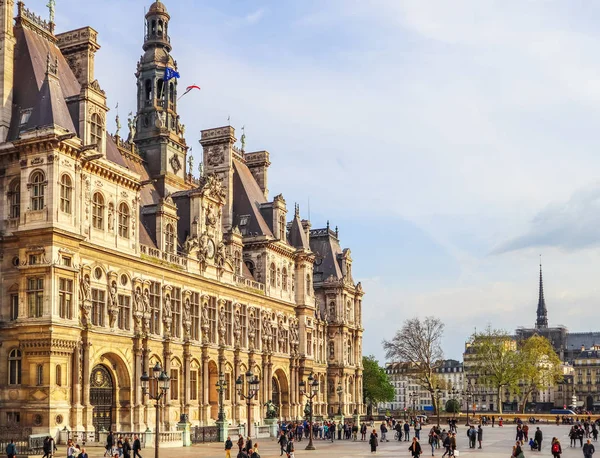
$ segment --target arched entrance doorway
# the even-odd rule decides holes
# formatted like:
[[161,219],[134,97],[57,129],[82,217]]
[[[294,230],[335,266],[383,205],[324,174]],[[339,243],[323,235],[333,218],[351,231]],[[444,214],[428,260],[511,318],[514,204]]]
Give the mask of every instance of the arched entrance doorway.
[[90,403],[93,407],[93,425],[97,431],[105,430],[108,431],[112,429],[113,421],[113,413],[115,405],[114,392],[114,385],[112,376],[106,367],[102,365],[98,365],[92,370],[90,384]]
[[271,400],[273,404],[277,407],[277,411],[280,416],[281,413],[281,403],[280,390],[279,383],[276,377],[272,377],[272,387]]
[[290,416],[289,393],[288,379],[285,373],[282,369],[277,369],[274,374],[272,380],[272,385],[271,400],[278,408],[278,413],[280,418],[288,419]]

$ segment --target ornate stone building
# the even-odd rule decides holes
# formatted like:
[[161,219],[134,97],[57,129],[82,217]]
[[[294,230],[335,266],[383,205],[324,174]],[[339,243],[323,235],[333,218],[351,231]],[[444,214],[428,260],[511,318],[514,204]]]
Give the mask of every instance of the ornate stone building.
[[313,372],[321,387],[314,413],[325,416],[338,411],[337,385],[344,386],[341,407],[343,414],[362,413],[362,287],[353,281],[351,252],[340,247],[337,229],[312,229],[309,221],[301,219],[298,206],[290,214],[282,194],[269,200],[267,182],[270,154],[266,151],[246,152],[244,138],[238,148],[234,129],[229,126],[203,130],[201,137],[204,168],[199,178],[193,177],[184,128],[177,111],[178,79],[165,80],[165,66],[176,70],[169,35],[170,17],[163,2],[153,2],[146,15],[144,53],[137,65],[137,113],[128,120],[129,136],[121,138],[119,121],[115,136],[106,132],[107,99],[94,75],[94,57],[99,48],[96,30],[86,27],[56,35],[52,7],[48,23],[19,4],[14,23],[14,0],[0,1],[0,171],[2,236],[0,240],[0,425],[12,422],[33,427],[36,434],[65,428],[90,432],[104,427],[124,431],[142,431],[154,425],[154,405],[141,395],[140,376],[158,361],[171,378],[169,394],[161,411],[163,426],[170,428],[186,413],[193,424],[210,425],[217,419],[218,399],[215,384],[221,371],[229,385],[224,395],[226,418],[234,424],[246,422],[246,405],[235,392],[235,381],[249,370],[260,377],[260,393],[252,409],[254,421],[265,418],[265,402],[272,398],[282,418],[300,418],[304,402],[299,393],[299,382]]

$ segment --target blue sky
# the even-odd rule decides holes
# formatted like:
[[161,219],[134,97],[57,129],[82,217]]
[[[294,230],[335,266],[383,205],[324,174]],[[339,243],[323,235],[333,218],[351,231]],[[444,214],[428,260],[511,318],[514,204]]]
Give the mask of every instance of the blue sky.
[[[169,30],[183,86],[199,84],[203,91],[186,96],[178,106],[197,165],[199,130],[226,124],[228,115],[238,131],[245,124],[248,150],[267,149],[271,154],[269,185],[271,196],[282,192],[290,208],[298,201],[306,218],[309,198],[313,227],[339,224],[342,243],[353,250],[355,280],[361,280],[367,293],[364,305],[364,352],[383,358],[380,343],[412,316],[438,315],[447,325],[444,341],[447,357],[459,358],[468,334],[489,324],[509,330],[535,322],[539,253],[543,254],[549,322],[580,331],[598,329],[600,212],[598,129],[600,121],[600,33],[597,28],[600,4],[589,2],[456,1],[384,0],[173,1],[165,2],[172,17]],[[56,19],[58,32],[86,25],[96,28],[102,48],[96,56],[96,75],[108,95],[110,108],[119,103],[122,121],[135,106],[135,67],[141,53],[144,9],[151,3],[137,0],[58,0]],[[46,16],[45,0],[29,0],[27,6]]]

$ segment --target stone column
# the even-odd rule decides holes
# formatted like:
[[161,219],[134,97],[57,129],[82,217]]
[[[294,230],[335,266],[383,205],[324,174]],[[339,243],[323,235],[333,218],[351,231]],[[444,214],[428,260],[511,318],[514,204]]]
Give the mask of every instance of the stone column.
[[187,341],[184,343],[183,356],[184,357],[183,366],[184,389],[183,396],[183,413],[189,417],[190,403],[190,388],[191,390],[190,381],[191,357],[190,343]]
[[132,382],[133,390],[133,404],[134,408],[133,423],[133,429],[136,431],[144,431],[145,429],[144,409],[142,395],[140,379],[143,372],[143,348],[141,339],[137,336],[134,340],[134,357],[133,384]]
[[94,432],[95,430],[93,423],[93,407],[90,403],[90,376],[91,370],[90,363],[90,345],[88,337],[88,332],[86,329],[83,334],[82,345],[83,352],[82,361],[82,373],[83,395],[83,425],[85,430],[89,432]]
[[[150,352],[148,348],[148,339],[146,336],[143,340],[142,353],[142,372],[146,371],[150,377],[152,376],[149,359],[150,357]],[[143,418],[144,423],[147,425],[147,429],[150,428],[151,422],[150,413],[150,409],[148,397],[147,395],[142,397],[141,402],[142,406]]]
[[209,396],[209,370],[208,366],[209,360],[208,350],[207,347],[203,347],[202,350],[202,400],[201,419],[204,426],[208,426],[210,413],[209,412],[210,407]]
[[261,398],[262,400],[259,411],[261,412],[261,418],[266,418],[266,408],[264,405],[267,401],[271,399],[271,395],[268,388],[270,383],[270,379],[268,377],[268,359],[267,355],[263,352],[261,356],[262,377],[261,384]]
[[72,394],[72,411],[70,423],[72,430],[77,431],[84,431],[83,422],[83,411],[81,401],[81,382],[80,378],[81,374],[81,344],[77,343],[73,351],[72,358],[72,378],[71,382]]
[[[171,424],[172,420],[170,415],[172,402],[171,401],[171,395],[172,391],[170,388],[169,390],[164,398],[163,409],[162,415],[163,415],[162,422],[163,420],[163,431],[172,431]],[[163,365],[165,373],[170,377],[171,364],[171,360],[172,352],[170,346],[171,346],[171,342],[169,338],[165,338],[163,345],[163,359],[164,365]],[[176,421],[172,423],[176,423]]]
[[240,352],[238,348],[234,352],[234,367],[233,380],[231,380],[232,386],[232,424],[236,425],[240,423],[241,414],[240,410],[243,406],[240,402],[239,397],[235,383],[240,375]]

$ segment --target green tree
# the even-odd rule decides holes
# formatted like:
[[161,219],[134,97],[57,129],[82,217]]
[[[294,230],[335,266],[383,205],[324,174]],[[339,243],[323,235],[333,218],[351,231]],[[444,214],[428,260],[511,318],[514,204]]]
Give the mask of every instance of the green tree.
[[519,358],[521,367],[520,400],[522,412],[525,413],[526,403],[533,392],[546,390],[555,386],[563,377],[560,359],[554,350],[549,340],[543,336],[533,335],[521,343],[519,347]]
[[437,413],[438,408],[436,394],[436,390],[442,383],[435,370],[441,365],[443,358],[443,352],[441,346],[444,325],[439,318],[429,316],[422,321],[418,318],[407,319],[400,330],[398,330],[391,341],[383,340],[383,347],[389,361],[408,363],[414,379],[422,387],[429,391],[434,408]]
[[494,390],[497,394],[499,414],[502,414],[503,394],[506,389],[519,390],[519,382],[522,377],[522,367],[514,339],[504,330],[493,329],[488,326],[484,332],[472,334],[471,342],[467,350],[468,362],[468,372],[477,375],[477,383],[482,386],[488,387]]
[[451,413],[459,413],[460,411],[460,404],[458,400],[454,399],[449,399],[446,403],[445,408],[446,412]]
[[395,395],[395,391],[393,386],[390,382],[385,369],[379,366],[379,362],[372,356],[363,356],[363,396],[365,404],[371,408],[379,402],[388,402],[393,401]]

